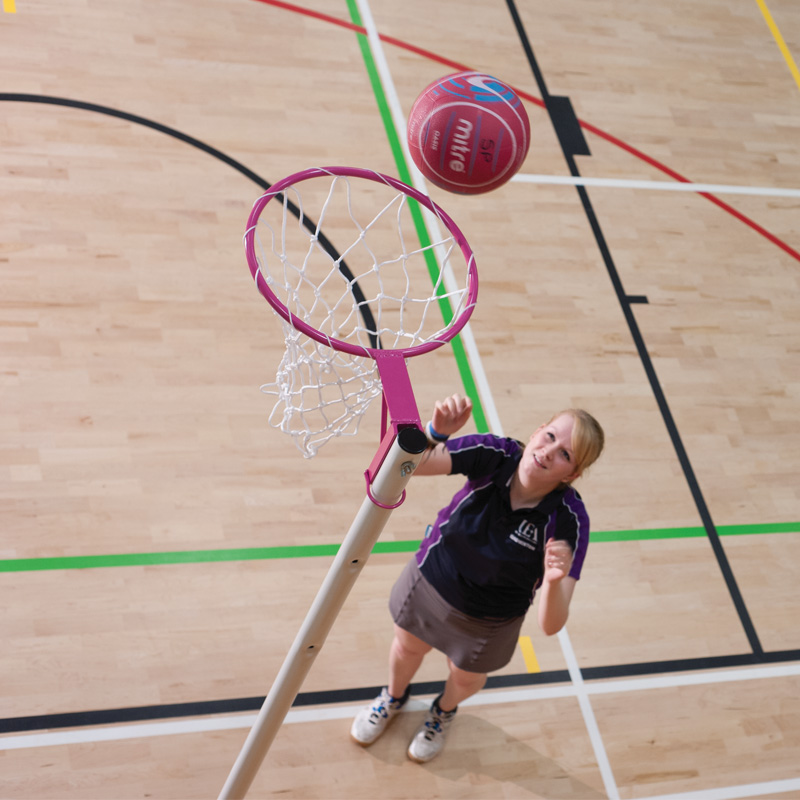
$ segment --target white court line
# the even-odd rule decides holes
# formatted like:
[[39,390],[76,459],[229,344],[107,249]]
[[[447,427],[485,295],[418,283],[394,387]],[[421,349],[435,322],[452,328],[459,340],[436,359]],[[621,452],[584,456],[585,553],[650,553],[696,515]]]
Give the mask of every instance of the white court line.
[[[796,676],[800,675],[800,664],[784,664],[772,666],[664,676],[639,679],[610,680],[594,684],[582,683],[580,690],[575,684],[522,689],[485,691],[464,701],[463,706],[514,704],[551,699],[578,697],[579,702],[582,695],[634,692],[698,685]],[[257,714],[242,715],[150,723],[0,737],[0,751],[79,744],[251,728],[256,722]],[[734,800],[800,791],[800,778],[732,786],[650,797],[644,800]],[[326,708],[297,709],[289,712],[285,720],[287,724],[317,723],[330,720],[351,719],[361,704]],[[413,697],[403,709],[404,713],[425,711],[429,703]]]
[[[368,0],[356,0],[367,35],[369,46],[377,68],[396,131],[406,131],[407,123],[383,49]],[[618,800],[619,796],[605,749],[588,697],[582,690],[582,680],[577,662],[572,654],[573,664],[569,672],[576,683],[576,692],[590,739],[610,800]],[[490,429],[498,435],[502,435],[502,426],[476,343],[468,323],[461,332],[462,341],[467,352],[474,379],[479,392]],[[402,144],[405,160],[412,174],[412,181],[418,190],[427,193],[425,181],[409,154],[405,136],[399,135],[399,139]],[[444,274],[446,287],[451,290],[453,282],[452,271],[448,265]],[[438,227],[434,221],[428,226],[432,241],[441,241],[442,237],[438,231],[431,231],[429,227]],[[569,663],[569,655],[565,652],[565,657]],[[564,639],[560,639],[564,650]]]
[[620,795],[591,704],[589,700],[588,693],[565,626],[558,633],[559,640],[567,665],[569,673],[584,719],[595,754],[605,789],[610,800],[619,800]]
[[[356,0],[362,22],[367,33],[368,43],[380,77],[396,132],[406,131],[407,121],[402,109],[392,76],[374,20],[368,0]],[[480,395],[490,429],[500,433],[501,429],[500,421],[469,321],[459,333],[469,360],[476,386]],[[415,164],[408,149],[407,138],[403,135],[398,135],[406,164],[412,177],[412,185],[422,193],[428,194],[427,184],[424,177]],[[431,241],[442,241],[443,237],[437,223],[433,218],[426,215],[424,221]],[[449,262],[443,274],[446,289],[452,293],[457,287]]]
[[780,665],[748,668],[734,668],[722,671],[690,673],[677,675],[662,675],[648,678],[632,679],[625,679],[617,683],[614,679],[600,683],[588,685],[586,690],[591,694],[608,694],[616,692],[648,691],[666,688],[672,688],[730,682],[800,676],[800,663],[789,663]]
[[[258,714],[241,714],[232,716],[219,716],[148,723],[137,723],[95,728],[75,729],[55,732],[0,736],[0,751],[106,741],[251,728]],[[660,676],[640,679],[611,679],[595,683],[583,683],[582,691],[589,695],[624,693],[754,680],[766,680],[800,676],[800,662],[753,668],[734,668],[723,670]],[[577,697],[579,692],[573,684],[503,690],[485,690],[463,702],[462,706],[515,704],[552,699]],[[298,724],[351,718],[362,704],[291,710],[284,721],[288,724]],[[415,697],[410,700],[402,712],[418,712],[428,708],[429,703]]]
[[767,795],[800,791],[800,779],[788,779],[727,787],[720,787],[712,789],[681,794],[673,794],[647,797],[642,800],[735,800],[739,798],[760,797]]
[[800,197],[800,189],[788,189],[734,185],[726,185],[691,183],[678,181],[654,181],[619,179],[591,178],[518,173],[510,179],[515,182],[541,184],[596,187],[642,189],[665,191],[679,191],[699,193],[753,195],[783,197]]

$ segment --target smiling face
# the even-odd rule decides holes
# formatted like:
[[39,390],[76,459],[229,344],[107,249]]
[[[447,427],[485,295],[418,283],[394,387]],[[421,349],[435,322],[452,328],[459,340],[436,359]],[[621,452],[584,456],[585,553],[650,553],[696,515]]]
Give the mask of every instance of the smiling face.
[[523,484],[530,487],[537,486],[550,491],[578,477],[579,471],[576,466],[572,443],[574,420],[570,414],[562,414],[534,432],[524,450],[519,469],[519,476]]

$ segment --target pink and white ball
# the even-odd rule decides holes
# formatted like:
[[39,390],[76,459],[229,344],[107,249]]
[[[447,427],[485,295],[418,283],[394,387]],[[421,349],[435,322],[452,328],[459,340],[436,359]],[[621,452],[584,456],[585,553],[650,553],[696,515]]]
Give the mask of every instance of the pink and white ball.
[[413,160],[424,177],[441,188],[458,194],[478,194],[491,191],[506,183],[520,168],[528,152],[530,140],[530,126],[527,114],[518,95],[506,84],[496,78],[480,72],[459,72],[436,80],[423,91],[413,105],[409,117],[407,131],[408,146]]

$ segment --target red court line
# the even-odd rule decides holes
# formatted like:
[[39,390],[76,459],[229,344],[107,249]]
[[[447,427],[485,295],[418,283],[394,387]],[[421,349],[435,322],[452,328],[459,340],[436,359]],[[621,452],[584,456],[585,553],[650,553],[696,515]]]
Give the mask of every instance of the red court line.
[[[587,122],[578,120],[582,128],[618,147],[655,168],[679,182],[692,184],[691,180],[627,143]],[[697,194],[705,198],[743,223],[781,249],[796,260],[800,262],[800,253],[757,223],[711,193],[697,191]],[[282,0],[255,0],[264,4],[280,8],[366,35],[366,29],[351,22],[289,3]],[[379,34],[381,41],[416,54],[460,72],[473,68],[390,36]],[[520,97],[541,107],[546,106],[541,99],[515,88]]]

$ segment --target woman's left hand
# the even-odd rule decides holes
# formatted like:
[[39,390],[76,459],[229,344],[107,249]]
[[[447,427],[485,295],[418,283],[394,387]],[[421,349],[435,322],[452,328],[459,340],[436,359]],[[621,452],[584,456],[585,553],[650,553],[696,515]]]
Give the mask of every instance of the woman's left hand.
[[563,540],[551,539],[546,542],[544,558],[544,580],[550,582],[559,582],[568,575],[573,559],[573,552],[569,543]]

